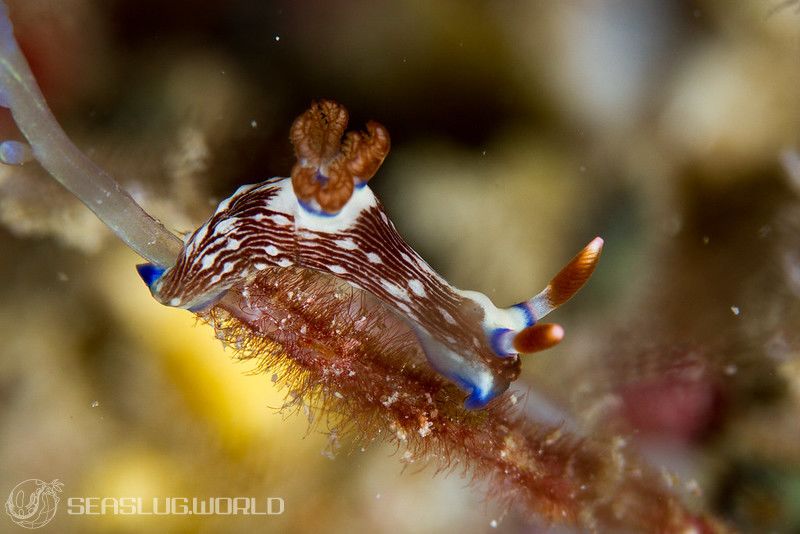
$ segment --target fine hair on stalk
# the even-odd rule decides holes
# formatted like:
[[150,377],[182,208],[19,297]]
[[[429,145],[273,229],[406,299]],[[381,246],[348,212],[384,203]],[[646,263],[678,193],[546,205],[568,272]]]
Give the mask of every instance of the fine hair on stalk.
[[507,392],[483,410],[469,411],[461,408],[463,393],[427,366],[413,334],[394,314],[368,294],[328,276],[301,269],[266,269],[251,281],[237,286],[215,307],[201,316],[215,328],[218,337],[237,350],[239,359],[258,359],[262,371],[275,374],[274,379],[288,390],[292,399],[284,407],[316,409],[316,423],[324,421],[337,436],[352,438],[354,445],[382,441],[397,445],[404,463],[432,464],[438,471],[457,471],[476,480],[489,480],[489,495],[501,505],[550,521],[573,523],[584,528],[621,531],[645,531],[658,524],[666,532],[695,526],[702,531],[724,531],[714,519],[692,513],[668,487],[662,475],[638,460],[622,438],[582,438],[557,427],[539,424],[525,418],[514,395]]

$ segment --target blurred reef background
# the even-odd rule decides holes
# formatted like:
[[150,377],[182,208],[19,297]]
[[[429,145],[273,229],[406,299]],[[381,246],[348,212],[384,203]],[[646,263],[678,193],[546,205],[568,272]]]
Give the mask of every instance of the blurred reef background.
[[[193,231],[237,186],[288,173],[294,160],[287,136],[290,123],[315,98],[333,98],[349,108],[353,129],[374,118],[392,133],[392,153],[371,183],[406,240],[457,287],[481,290],[507,306],[537,292],[568,259],[596,234],[606,238],[604,257],[586,290],[553,316],[568,332],[564,344],[526,360],[517,393],[535,419],[570,414],[568,425],[582,433],[615,432],[640,451],[688,500],[709,509],[744,532],[800,532],[800,183],[781,163],[781,155],[800,148],[800,7],[776,0],[369,1],[305,1],[7,0],[18,37],[56,117],[81,148],[116,176],[145,208],[178,233]],[[314,421],[314,412],[291,404],[270,378],[234,358],[190,313],[158,306],[134,272],[138,258],[35,164],[0,168],[0,495],[25,478],[62,479],[66,495],[284,497],[287,511],[279,517],[59,517],[46,528],[54,532],[413,532],[570,532],[529,522],[484,500],[481,483],[403,463],[394,448],[377,444],[361,450]],[[2,137],[22,139],[5,109],[0,124]]]

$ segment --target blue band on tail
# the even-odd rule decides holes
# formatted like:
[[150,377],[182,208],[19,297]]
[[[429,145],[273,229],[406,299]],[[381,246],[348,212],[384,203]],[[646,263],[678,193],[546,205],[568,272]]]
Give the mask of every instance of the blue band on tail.
[[469,410],[484,409],[490,401],[494,399],[497,395],[490,391],[482,391],[477,388],[472,390],[468,397],[464,401],[464,407]]
[[511,355],[502,345],[502,339],[504,335],[511,331],[511,329],[505,328],[496,328],[490,332],[489,339],[490,347],[497,356],[503,357],[507,357]]
[[526,321],[526,327],[530,327],[536,323],[536,318],[530,305],[526,302],[522,302],[511,306],[520,310],[524,313]]
[[452,380],[462,389],[468,392],[468,396],[464,399],[464,407],[469,410],[482,409],[499,394],[495,391],[482,389],[464,377],[459,375],[448,377]]

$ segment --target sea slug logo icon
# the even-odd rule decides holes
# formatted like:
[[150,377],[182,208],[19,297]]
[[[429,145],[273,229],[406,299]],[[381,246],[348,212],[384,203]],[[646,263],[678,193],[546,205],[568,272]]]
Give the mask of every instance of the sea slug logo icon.
[[28,479],[16,485],[11,491],[5,504],[5,510],[13,522],[22,527],[30,529],[35,529],[43,526],[50,522],[55,516],[60,499],[59,495],[62,490],[63,484],[60,480],[55,479],[48,483],[38,479]]

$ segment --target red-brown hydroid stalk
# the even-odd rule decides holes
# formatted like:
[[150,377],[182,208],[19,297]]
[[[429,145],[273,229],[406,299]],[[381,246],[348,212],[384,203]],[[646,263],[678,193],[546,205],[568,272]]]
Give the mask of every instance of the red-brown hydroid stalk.
[[460,469],[478,479],[490,480],[489,496],[522,511],[555,522],[565,522],[601,532],[723,532],[726,528],[714,519],[689,510],[669,489],[662,475],[635,459],[622,440],[599,440],[575,437],[559,428],[541,426],[516,414],[508,395],[499,398],[484,410],[469,411],[462,408],[463,393],[427,366],[412,333],[393,314],[367,294],[329,277],[303,269],[267,269],[249,284],[236,286],[222,303],[205,315],[222,339],[239,350],[240,358],[259,358],[263,370],[274,372],[295,397],[334,416],[339,434],[346,432],[358,440],[367,442],[383,438],[402,447],[404,461],[431,462],[441,470]]

